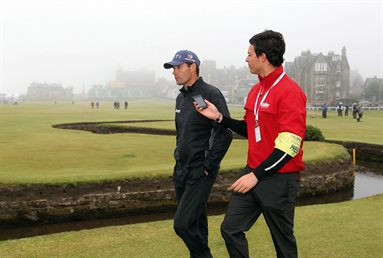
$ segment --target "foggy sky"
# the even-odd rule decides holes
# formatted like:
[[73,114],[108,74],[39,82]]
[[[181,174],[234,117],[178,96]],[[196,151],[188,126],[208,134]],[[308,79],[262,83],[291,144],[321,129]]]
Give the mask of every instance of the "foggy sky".
[[291,61],[302,52],[309,49],[313,53],[327,54],[330,50],[340,55],[343,45],[347,50],[347,55],[351,70],[358,70],[363,78],[376,76],[383,77],[383,0],[370,1],[366,0],[352,1],[330,0],[317,1],[197,0],[192,1],[160,0],[0,0],[0,93],[15,95],[24,94],[31,82],[61,83],[63,87],[73,86],[75,93],[90,89],[93,84],[104,84],[115,79],[115,72],[118,67],[132,71],[145,68],[156,72],[156,76],[172,79],[171,70],[163,70],[163,63],[171,60],[176,50],[189,49],[197,53],[201,60],[216,60],[218,68],[233,65],[238,68],[244,66],[250,37],[266,29],[276,30],[284,35],[286,43],[285,61]]

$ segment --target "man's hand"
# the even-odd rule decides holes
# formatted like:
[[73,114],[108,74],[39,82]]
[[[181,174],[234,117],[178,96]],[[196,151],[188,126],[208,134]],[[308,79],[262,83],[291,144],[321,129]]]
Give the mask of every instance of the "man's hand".
[[196,109],[199,113],[212,120],[216,120],[218,117],[220,113],[217,108],[216,108],[214,104],[205,99],[205,101],[208,107],[204,109],[200,108],[196,102],[194,102],[194,105]]
[[251,172],[241,177],[232,185],[231,185],[230,189],[235,192],[241,193],[245,193],[252,189],[257,184],[258,180],[254,173]]

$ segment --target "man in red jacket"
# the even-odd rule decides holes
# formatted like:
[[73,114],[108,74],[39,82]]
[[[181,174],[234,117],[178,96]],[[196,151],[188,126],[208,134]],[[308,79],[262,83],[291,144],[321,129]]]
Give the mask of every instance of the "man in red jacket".
[[282,64],[284,60],[285,44],[282,34],[268,30],[254,36],[249,40],[250,44],[246,61],[252,74],[258,74],[259,81],[249,92],[245,106],[244,120],[236,120],[222,115],[216,107],[207,100],[208,108],[202,109],[195,103],[197,110],[202,114],[248,139],[248,146],[247,165],[243,170],[241,176],[231,187],[233,193],[223,222],[221,226],[221,232],[226,244],[230,257],[249,257],[248,244],[244,232],[249,230],[262,213],[270,230],[276,251],[278,257],[297,257],[297,246],[293,231],[296,196],[299,189],[299,171],[304,169],[302,148],[306,127],[306,97],[301,88],[285,74]]

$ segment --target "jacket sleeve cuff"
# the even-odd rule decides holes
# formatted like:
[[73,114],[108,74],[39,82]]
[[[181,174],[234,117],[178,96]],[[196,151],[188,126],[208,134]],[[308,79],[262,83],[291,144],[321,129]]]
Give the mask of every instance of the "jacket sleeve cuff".
[[[258,167],[257,167],[253,172],[255,176],[256,176],[259,181],[263,180],[266,176],[266,172],[264,168]],[[268,173],[268,177],[269,176],[273,174],[275,174],[275,171],[274,173],[270,174],[272,173]]]

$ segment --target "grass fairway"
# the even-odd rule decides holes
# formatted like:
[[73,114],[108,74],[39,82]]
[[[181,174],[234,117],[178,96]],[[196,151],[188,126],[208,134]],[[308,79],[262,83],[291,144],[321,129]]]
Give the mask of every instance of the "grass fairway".
[[[159,119],[168,120],[174,120],[174,101],[131,101],[128,110],[114,110],[111,103],[101,103],[101,109],[91,109],[89,103],[23,103],[19,105],[0,105],[0,122],[1,126],[0,143],[0,184],[32,184],[41,183],[45,184],[64,183],[73,184],[125,178],[170,176],[174,165],[173,154],[175,143],[175,136],[146,135],[142,134],[95,134],[85,131],[57,129],[51,127],[55,124],[81,122],[92,122]],[[345,152],[342,147],[315,142],[307,142],[304,146],[304,158],[306,162],[318,158],[335,157]],[[234,140],[222,164],[222,169],[233,169],[243,167],[246,161],[247,144],[245,140]],[[157,128],[174,129],[174,121],[165,122],[130,124],[134,126],[148,126]],[[233,116],[241,117],[243,112],[242,107],[230,107]]]
[[[174,101],[130,101],[128,110],[113,110],[112,103],[102,103],[99,110],[91,109],[89,103],[36,103],[15,105],[0,105],[0,184],[69,183],[73,184],[117,178],[170,176],[174,162],[172,155],[175,143],[175,137],[137,134],[122,134],[98,135],[83,131],[56,129],[52,128],[53,124],[80,122],[92,122],[155,119],[174,119]],[[172,230],[172,220],[78,231],[7,241],[0,241],[0,257],[160,257],[188,257],[188,253],[184,245]],[[344,258],[353,257],[367,258],[374,257],[382,257],[383,249],[382,194],[369,198],[341,203],[300,207],[296,208],[296,233],[300,256],[309,258],[324,257]],[[309,113],[307,123],[321,128],[327,139],[383,144],[381,133],[383,112],[366,112],[362,122],[358,123],[351,118],[338,118],[331,112],[327,120],[320,118],[320,113]],[[275,257],[272,241],[264,221],[262,218],[247,234],[249,241],[251,257]],[[304,146],[304,162],[317,162],[330,157],[335,158],[344,156],[346,151],[342,146],[316,142],[306,142]],[[244,140],[234,140],[222,164],[223,169],[238,168],[245,164],[247,145]],[[228,257],[219,229],[223,216],[209,216],[210,244],[214,257]],[[160,122],[149,125],[158,128],[174,128],[174,122]],[[231,106],[230,110],[234,117],[242,118],[243,108]],[[350,134],[350,139],[341,137]]]
[[[185,246],[172,230],[172,220],[121,226],[115,226],[96,229],[62,233],[16,240],[12,240],[0,242],[0,257],[92,257],[171,258],[188,257],[188,252]],[[383,233],[382,209],[383,195],[378,195],[369,198],[349,201],[342,203],[296,207],[295,232],[298,244],[299,255],[303,258],[347,258],[354,257],[361,258],[382,257],[383,251]],[[246,234],[249,241],[250,257],[275,257],[274,247],[266,225],[262,216],[255,226]],[[220,235],[219,228],[224,216],[209,216],[209,224],[210,232],[209,241],[213,256],[220,258],[228,257],[223,240]]]
[[307,115],[307,124],[309,124],[318,127],[322,132],[327,140],[332,140],[356,142],[375,144],[383,145],[383,110],[378,111],[364,111],[364,115],[360,122],[358,122],[352,118],[352,111],[348,117],[338,117],[336,111],[329,112],[327,118],[323,119],[320,112],[309,111]]
[[[0,163],[0,182],[4,184],[62,183],[84,183],[110,179],[142,177],[170,176],[174,165],[173,154],[175,143],[175,136],[166,136],[135,134],[94,134],[84,131],[58,129],[52,128],[53,124],[80,122],[138,120],[149,119],[174,119],[174,102],[145,102],[147,101],[135,102],[131,101],[128,110],[113,110],[112,103],[106,104],[98,110],[93,110],[85,103],[72,104],[68,103],[57,104],[45,103],[22,104],[17,106],[9,105],[0,105],[1,142]],[[229,168],[235,168],[241,166],[245,163],[246,148],[242,147],[245,141],[239,141],[233,144],[231,157],[225,166]],[[167,124],[174,129],[174,122]]]

